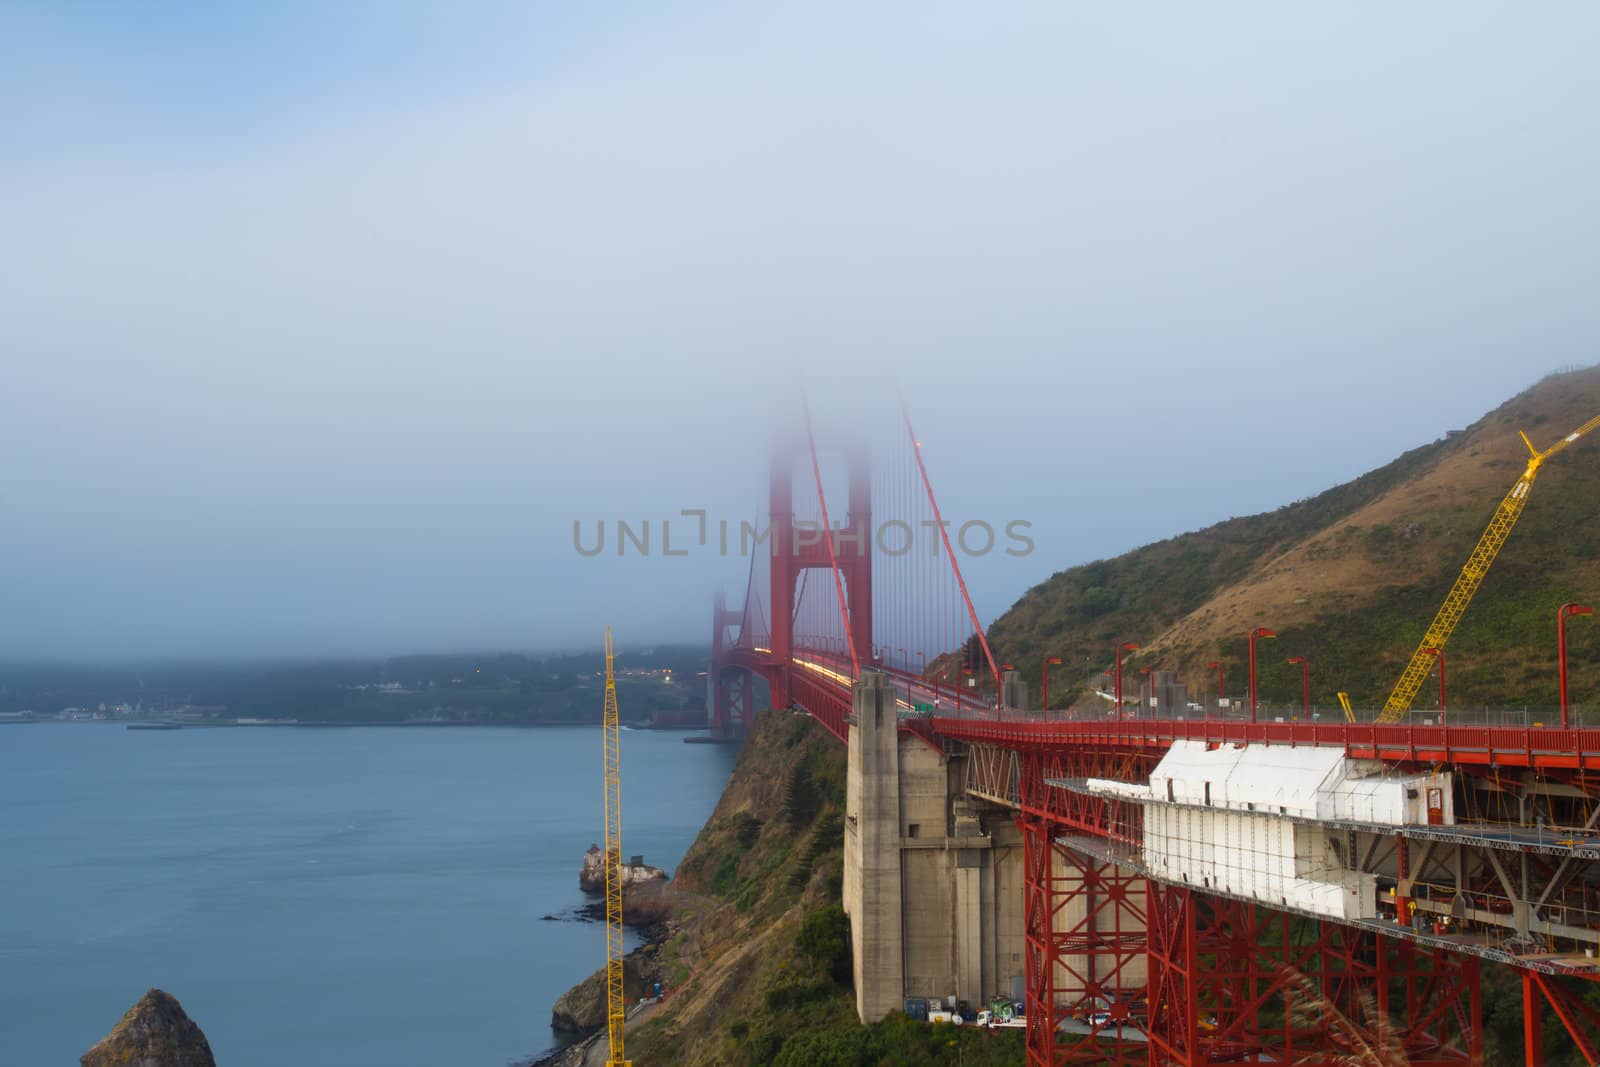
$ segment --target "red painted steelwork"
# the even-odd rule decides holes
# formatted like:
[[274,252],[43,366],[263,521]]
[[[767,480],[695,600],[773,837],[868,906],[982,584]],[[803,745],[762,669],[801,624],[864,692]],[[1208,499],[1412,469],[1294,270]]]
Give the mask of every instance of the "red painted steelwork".
[[1019,817],[1024,846],[1024,917],[1026,954],[1028,1063],[1033,1067],[1062,1064],[1143,1064],[1148,1052],[1135,1021],[1136,999],[1143,988],[1141,969],[1146,950],[1145,878],[1061,846],[1045,819]]
[[1569,727],[1568,653],[1566,624],[1570,617],[1594,614],[1591,606],[1574,603],[1562,604],[1558,612],[1558,660],[1559,682],[1560,723],[1563,728]]
[[790,688],[794,700],[799,704],[842,742],[848,742],[848,730],[846,719],[852,708],[851,698],[836,686],[829,684],[808,672],[791,670]]
[[1534,971],[1523,971],[1525,1050],[1529,1067],[1544,1063],[1542,1043],[1541,1007],[1546,1003],[1554,1011],[1586,1062],[1592,1064],[1600,1063],[1600,1046],[1592,1036],[1600,1033],[1600,1014],[1554,978]]
[[1383,760],[1387,762],[1600,770],[1600,729],[1478,726],[1413,726],[1401,724],[1356,723],[1258,722],[1197,719],[1067,722],[944,717],[933,720],[936,731],[952,740],[987,742],[1032,749],[1076,750],[1086,746],[1098,746],[1127,753],[1162,754],[1175,739],[1184,738],[1219,744],[1325,745],[1342,747],[1350,758]]

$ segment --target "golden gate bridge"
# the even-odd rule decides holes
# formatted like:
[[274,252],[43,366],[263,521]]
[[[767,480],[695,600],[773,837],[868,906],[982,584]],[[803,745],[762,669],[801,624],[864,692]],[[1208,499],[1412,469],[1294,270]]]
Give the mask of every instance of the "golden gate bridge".
[[[848,744],[862,687],[892,695],[901,745],[923,747],[954,770],[956,792],[1013,822],[1022,842],[1021,917],[1029,1064],[1376,1063],[1459,1064],[1482,1063],[1481,960],[1516,967],[1524,993],[1526,1063],[1540,1063],[1544,1012],[1555,1015],[1587,1062],[1600,1063],[1600,1017],[1584,1003],[1574,979],[1600,980],[1600,729],[1383,721],[1275,721],[1204,716],[1072,719],[1028,708],[1027,687],[989,645],[960,566],[965,528],[942,514],[916,432],[903,408],[889,448],[878,447],[875,470],[864,433],[820,440],[807,410],[772,446],[766,528],[740,605],[715,604],[708,701],[713,735],[734,740],[749,728],[759,681],[776,709],[800,709]],[[1310,750],[1352,779],[1438,782],[1450,792],[1431,813],[1373,819],[1272,809],[1235,771],[1234,800],[1156,795],[1164,761],[1180,750],[1200,760]],[[1252,835],[1294,826],[1337,871],[1290,872],[1287,879],[1364,887],[1345,915],[1300,906],[1237,886],[1198,860],[1179,874],[1153,862],[1152,828],[1187,810],[1205,827]],[[1527,478],[1507,497],[1520,513],[1539,461],[1600,424],[1595,420],[1531,461]],[[1474,587],[1511,530],[1501,507],[1497,542],[1474,552]],[[1438,619],[1423,646],[1443,645]]]

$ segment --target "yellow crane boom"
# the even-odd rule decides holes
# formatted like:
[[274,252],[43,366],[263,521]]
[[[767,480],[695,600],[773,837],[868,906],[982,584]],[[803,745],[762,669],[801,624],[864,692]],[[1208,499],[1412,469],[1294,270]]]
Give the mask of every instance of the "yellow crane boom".
[[605,812],[605,877],[607,1008],[609,1051],[607,1067],[630,1067],[624,1052],[626,1005],[623,985],[624,961],[620,865],[621,847],[620,754],[620,728],[611,632],[608,626],[605,633],[606,676],[603,719],[603,749]]
[[1523,511],[1534,481],[1543,463],[1600,426],[1600,416],[1596,416],[1543,452],[1537,451],[1524,433],[1519,433],[1531,453],[1526,469],[1501,502],[1389,697],[1377,721],[1392,722],[1402,718],[1409,710],[1421,685],[1432,669],[1434,649],[1443,649]]

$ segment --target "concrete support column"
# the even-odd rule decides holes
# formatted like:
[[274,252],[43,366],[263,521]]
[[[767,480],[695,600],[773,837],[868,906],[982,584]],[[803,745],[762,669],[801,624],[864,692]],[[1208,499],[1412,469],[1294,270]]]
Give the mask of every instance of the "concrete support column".
[[867,670],[854,685],[847,780],[845,909],[851,918],[857,1011],[863,1022],[874,1022],[903,1007],[904,953],[901,907],[902,869],[900,839],[900,784],[898,719],[895,689],[883,673]]
[[984,1002],[983,969],[984,915],[982,907],[982,885],[983,865],[989,857],[987,850],[958,848],[952,852],[955,869],[956,992],[957,996],[975,1007]]

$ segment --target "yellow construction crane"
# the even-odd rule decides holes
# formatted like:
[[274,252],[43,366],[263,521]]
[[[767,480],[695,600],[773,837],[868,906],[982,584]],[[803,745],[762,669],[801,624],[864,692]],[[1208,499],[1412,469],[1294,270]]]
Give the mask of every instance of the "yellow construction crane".
[[1431,671],[1436,650],[1443,649],[1525,507],[1533,483],[1543,463],[1552,456],[1568,447],[1600,425],[1600,416],[1596,416],[1543,452],[1537,451],[1524,433],[1519,433],[1531,453],[1526,469],[1502,501],[1394,688],[1377,720],[1381,722],[1395,722],[1407,714],[1422,683]]
[[631,1067],[624,1053],[626,1006],[623,986],[624,952],[620,867],[621,845],[620,780],[620,727],[611,632],[608,625],[605,634],[606,681],[604,699],[603,726],[605,821],[605,870],[607,1005],[609,1052],[607,1067]]
[[1337,696],[1347,722],[1355,722],[1356,718],[1347,692],[1343,691],[1338,691]]

